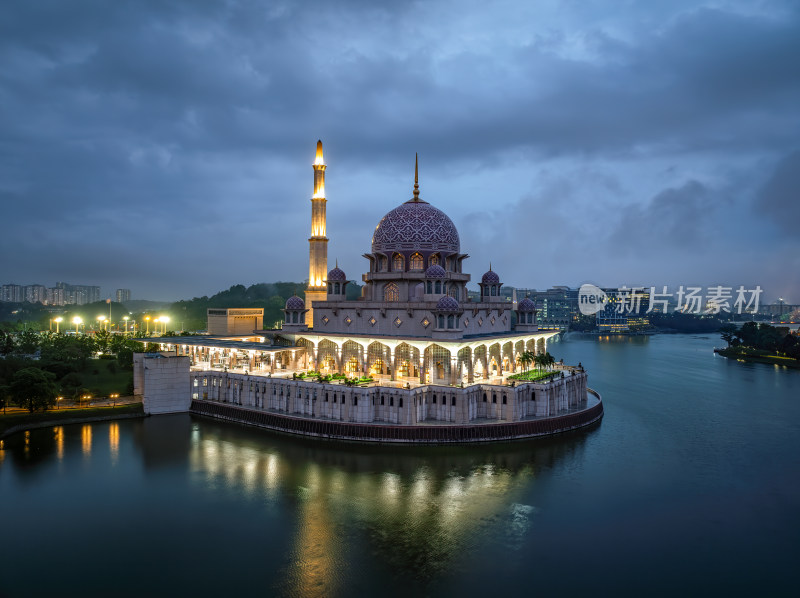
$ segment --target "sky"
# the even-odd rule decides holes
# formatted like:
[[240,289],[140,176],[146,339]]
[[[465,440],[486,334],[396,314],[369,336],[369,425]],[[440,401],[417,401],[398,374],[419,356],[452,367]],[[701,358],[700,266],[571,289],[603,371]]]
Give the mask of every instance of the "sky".
[[372,233],[383,215],[412,196],[414,155],[419,152],[421,197],[448,214],[458,228],[472,288],[490,263],[505,284],[536,289],[590,282],[602,286],[761,286],[764,300],[800,303],[800,6],[796,1],[573,0],[374,2],[90,0],[6,0],[0,26],[0,283],[55,285],[55,281],[101,285],[105,296],[124,286],[137,299],[171,300],[212,294],[233,284],[306,280],[315,143],[322,138],[325,153],[329,259],[357,281],[366,270]]

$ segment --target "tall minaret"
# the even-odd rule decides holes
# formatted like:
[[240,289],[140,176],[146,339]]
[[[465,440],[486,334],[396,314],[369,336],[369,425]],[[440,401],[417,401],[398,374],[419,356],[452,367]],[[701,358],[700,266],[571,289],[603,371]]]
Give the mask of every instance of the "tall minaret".
[[309,239],[310,252],[309,269],[309,280],[308,287],[305,292],[305,306],[309,310],[306,315],[306,322],[309,327],[313,327],[313,301],[325,301],[327,297],[327,249],[328,239],[326,235],[326,216],[325,175],[326,165],[324,164],[322,144],[320,139],[317,143],[316,156],[313,166],[314,174],[314,191],[311,201],[312,205],[311,220],[311,235]]

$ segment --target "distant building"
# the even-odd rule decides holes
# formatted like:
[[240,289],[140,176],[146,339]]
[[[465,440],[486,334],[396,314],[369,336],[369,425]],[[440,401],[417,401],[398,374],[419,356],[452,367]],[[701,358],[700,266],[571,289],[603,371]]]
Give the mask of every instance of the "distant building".
[[536,317],[538,326],[543,329],[567,329],[571,323],[577,320],[579,316],[578,305],[578,290],[565,286],[555,286],[545,291],[538,291],[534,289],[515,289],[518,301],[528,297],[533,301],[536,307]]
[[225,309],[213,308],[207,309],[207,328],[210,335],[228,336],[233,335],[252,335],[253,331],[263,329],[263,308],[229,308]]
[[38,303],[45,304],[47,301],[47,288],[42,285],[28,285],[24,287],[24,300],[29,303]]
[[131,297],[131,289],[116,289],[116,302],[121,303],[125,303],[130,301]]
[[4,284],[0,289],[0,301],[20,303],[24,301],[24,293],[22,285],[10,284]]
[[597,327],[600,332],[627,332],[633,329],[649,326],[648,312],[650,300],[649,288],[606,288],[602,289],[608,297],[608,301],[603,309],[596,314]]

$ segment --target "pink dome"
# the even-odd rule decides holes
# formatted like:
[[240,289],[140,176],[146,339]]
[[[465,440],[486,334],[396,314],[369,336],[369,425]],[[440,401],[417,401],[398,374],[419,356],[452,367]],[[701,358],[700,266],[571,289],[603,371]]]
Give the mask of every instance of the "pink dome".
[[343,282],[348,281],[345,274],[338,266],[329,271],[327,279],[328,282]]
[[290,310],[300,310],[305,309],[305,307],[303,299],[295,295],[286,300],[285,309]]
[[372,240],[372,251],[383,253],[413,251],[440,251],[446,253],[460,253],[460,240],[456,227],[445,213],[426,202],[411,200],[402,204],[385,215],[376,227]]
[[439,299],[436,306],[436,311],[444,311],[453,312],[460,311],[460,307],[459,303],[455,298],[448,296],[444,296]]
[[443,267],[437,264],[429,266],[425,272],[425,278],[443,278],[446,276],[446,272]]
[[524,312],[530,312],[535,311],[535,304],[530,298],[526,297],[522,301],[518,302],[517,311]]
[[499,284],[500,282],[499,276],[495,272],[490,269],[490,270],[483,274],[481,281],[484,284]]

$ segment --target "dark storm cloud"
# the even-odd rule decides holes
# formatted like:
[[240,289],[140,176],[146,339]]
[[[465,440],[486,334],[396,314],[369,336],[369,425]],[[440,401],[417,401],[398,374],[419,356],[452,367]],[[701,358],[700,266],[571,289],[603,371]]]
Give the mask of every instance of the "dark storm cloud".
[[[774,163],[796,151],[800,122],[800,12],[792,2],[768,2],[756,9],[735,3],[628,3],[623,15],[614,3],[482,3],[260,2],[13,2],[4,7],[0,28],[0,192],[4,222],[14,224],[0,241],[3,281],[52,283],[57,279],[138,288],[141,296],[168,297],[209,293],[232,283],[304,277],[311,159],[314,141],[321,136],[327,145],[331,248],[346,261],[352,278],[364,267],[354,258],[367,249],[372,229],[383,213],[407,197],[410,154],[421,151],[423,190],[461,226],[464,245],[479,263],[504,261],[522,285],[574,284],[593,268],[598,277],[643,277],[659,268],[616,249],[622,238],[658,238],[676,251],[664,264],[685,258],[679,247],[703,237],[710,250],[730,250],[719,229],[738,229],[746,212],[768,252],[767,217],[797,211],[790,199],[797,159],[789,157],[773,176]],[[558,257],[559,267],[530,269],[517,243],[532,219],[545,254]],[[587,259],[587,252],[612,256],[604,265]],[[529,215],[515,221],[496,207]],[[712,275],[687,262],[697,278]]]
[[800,151],[791,154],[782,159],[760,194],[757,207],[765,212],[768,216],[784,233],[796,237],[800,237]]

